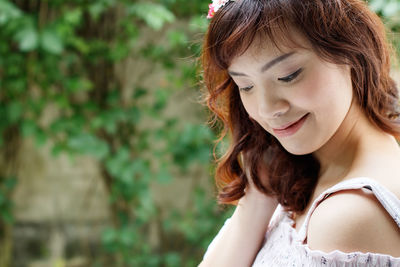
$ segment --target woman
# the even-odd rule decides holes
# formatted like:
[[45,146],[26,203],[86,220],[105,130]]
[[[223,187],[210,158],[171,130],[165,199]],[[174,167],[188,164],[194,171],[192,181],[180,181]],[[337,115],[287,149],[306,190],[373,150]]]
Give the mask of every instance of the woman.
[[211,243],[200,266],[400,266],[400,149],[397,140],[400,136],[399,100],[396,85],[390,77],[390,51],[380,19],[360,0],[219,0],[210,5],[211,22],[204,42],[202,58],[208,105],[225,125],[222,136],[229,132],[231,142],[228,150],[218,163],[216,178],[219,189],[219,202],[237,205],[234,213]]

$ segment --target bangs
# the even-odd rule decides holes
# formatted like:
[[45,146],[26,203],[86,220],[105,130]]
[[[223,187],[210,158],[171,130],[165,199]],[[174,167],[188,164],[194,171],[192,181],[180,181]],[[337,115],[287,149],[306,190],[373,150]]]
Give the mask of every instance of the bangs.
[[[206,43],[210,45],[207,48],[211,59],[217,67],[223,70],[227,69],[234,58],[243,54],[256,39],[259,40],[258,46],[261,48],[268,43],[269,46],[272,43],[279,51],[283,47],[289,47],[297,44],[290,34],[294,27],[292,16],[285,11],[285,4],[280,1],[264,1],[245,0],[236,2],[230,2],[219,12],[215,15],[210,24],[209,31],[218,34],[207,35],[208,39]],[[258,35],[262,38],[256,38]]]

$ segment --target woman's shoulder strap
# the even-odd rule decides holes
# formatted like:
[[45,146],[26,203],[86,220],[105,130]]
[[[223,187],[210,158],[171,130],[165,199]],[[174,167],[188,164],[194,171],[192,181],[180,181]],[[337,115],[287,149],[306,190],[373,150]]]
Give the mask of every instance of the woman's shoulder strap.
[[299,236],[302,243],[306,239],[308,226],[309,221],[312,214],[318,205],[333,193],[343,190],[360,189],[364,188],[370,190],[375,196],[391,216],[399,227],[400,229],[400,199],[395,196],[394,194],[374,180],[370,178],[364,177],[359,177],[343,181],[329,188],[322,193],[315,199],[307,213],[305,220],[299,232]]

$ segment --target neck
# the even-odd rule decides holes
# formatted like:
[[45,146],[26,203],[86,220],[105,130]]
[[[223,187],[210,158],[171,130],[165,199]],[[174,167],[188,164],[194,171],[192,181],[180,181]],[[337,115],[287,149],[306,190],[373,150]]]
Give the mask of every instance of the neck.
[[391,135],[384,132],[371,123],[361,110],[356,104],[352,104],[348,113],[345,119],[335,134],[323,147],[313,153],[320,163],[319,185],[329,185],[334,184],[343,179],[347,176],[348,178],[353,173],[358,173],[354,170],[361,166],[365,166],[366,161],[370,162],[372,157],[376,157],[385,153],[395,153],[397,157],[400,155],[400,150],[395,138]]

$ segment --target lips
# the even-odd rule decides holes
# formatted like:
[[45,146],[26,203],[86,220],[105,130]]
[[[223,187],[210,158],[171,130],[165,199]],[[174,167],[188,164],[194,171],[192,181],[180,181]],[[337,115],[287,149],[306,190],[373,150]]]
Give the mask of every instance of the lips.
[[308,113],[306,114],[299,119],[293,122],[286,124],[279,128],[273,128],[273,130],[278,130],[276,131],[283,130],[284,130],[290,127],[298,122],[306,116],[308,115]]
[[302,117],[298,120],[297,121],[290,124],[284,128],[278,129],[273,129],[273,132],[276,137],[281,138],[285,138],[289,137],[293,135],[299,130],[300,130],[305,122],[308,118],[309,113],[308,113]]

